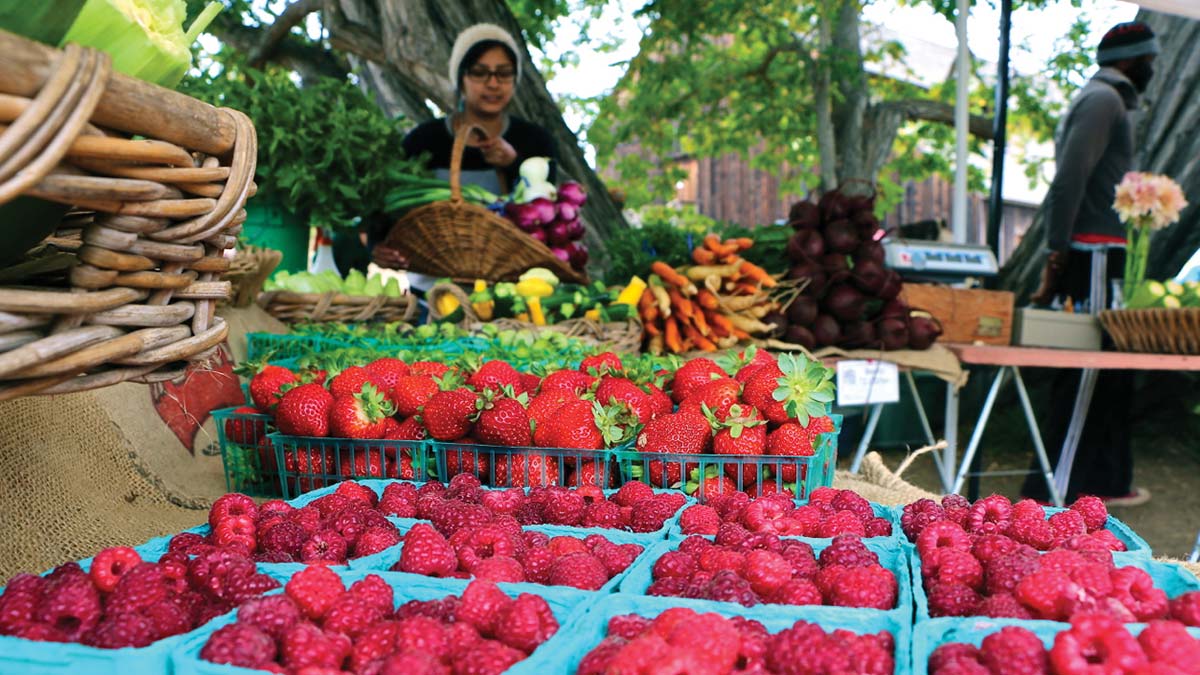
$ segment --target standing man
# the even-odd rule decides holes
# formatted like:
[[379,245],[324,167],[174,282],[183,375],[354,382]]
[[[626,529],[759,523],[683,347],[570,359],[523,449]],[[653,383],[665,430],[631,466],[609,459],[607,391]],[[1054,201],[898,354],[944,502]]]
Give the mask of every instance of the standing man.
[[[1031,298],[1034,304],[1049,305],[1056,297],[1081,302],[1090,297],[1091,251],[1075,249],[1071,244],[1108,245],[1108,283],[1121,276],[1124,266],[1125,229],[1113,208],[1116,187],[1126,172],[1133,169],[1135,150],[1134,124],[1131,118],[1153,74],[1153,62],[1160,49],[1152,29],[1142,22],[1117,24],[1103,36],[1096,55],[1100,69],[1073,100],[1056,134],[1056,174],[1043,204],[1049,254],[1040,287]],[[1124,371],[1100,371],[1064,498],[1068,503],[1085,494],[1099,496],[1112,506],[1136,506],[1149,500],[1149,491],[1132,487],[1132,458],[1129,401],[1133,375]],[[1053,384],[1049,419],[1042,422],[1050,460],[1056,463],[1071,420],[1080,374],[1073,370],[1057,370]],[[1040,471],[1025,480],[1022,495],[1045,501],[1049,496]]]

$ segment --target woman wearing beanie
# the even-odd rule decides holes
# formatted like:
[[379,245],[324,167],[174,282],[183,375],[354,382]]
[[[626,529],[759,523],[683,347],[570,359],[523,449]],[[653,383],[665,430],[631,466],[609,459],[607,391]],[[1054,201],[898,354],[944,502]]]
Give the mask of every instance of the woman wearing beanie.
[[[556,173],[554,140],[544,128],[507,113],[521,74],[521,62],[516,41],[508,32],[496,25],[483,23],[470,26],[458,35],[450,55],[448,74],[458,93],[458,111],[447,117],[426,122],[413,129],[402,142],[408,156],[427,155],[427,165],[440,179],[448,179],[452,148],[456,132],[465,124],[482,130],[469,136],[463,156],[461,176],[463,183],[476,184],[496,194],[508,193],[516,187],[521,162],[530,157],[551,158],[549,180],[553,183]],[[382,267],[404,268],[407,263],[397,250],[381,243],[388,231],[371,232],[372,259]],[[409,272],[413,286],[423,291],[432,281]]]

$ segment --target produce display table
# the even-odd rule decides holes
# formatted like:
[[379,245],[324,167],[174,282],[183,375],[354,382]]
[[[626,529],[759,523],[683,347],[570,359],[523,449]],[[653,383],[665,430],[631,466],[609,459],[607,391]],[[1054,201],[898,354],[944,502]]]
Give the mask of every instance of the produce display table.
[[[948,473],[942,473],[943,487],[949,492],[957,492],[961,489],[1000,389],[1010,372],[1018,392],[1032,439],[1055,504],[1062,505],[1074,458],[1074,450],[1086,418],[1086,409],[1076,411],[1066,438],[1058,467],[1051,472],[1032,405],[1020,373],[1022,367],[1090,370],[1175,370],[1200,371],[1200,357],[1175,355],[1119,352],[1084,351],[1006,346],[947,344],[947,348],[956,355],[965,367],[978,366],[998,367],[965,453],[951,483]],[[943,466],[953,468],[956,464],[959,395],[955,387],[948,387],[945,426],[945,437],[948,444],[943,454]]]

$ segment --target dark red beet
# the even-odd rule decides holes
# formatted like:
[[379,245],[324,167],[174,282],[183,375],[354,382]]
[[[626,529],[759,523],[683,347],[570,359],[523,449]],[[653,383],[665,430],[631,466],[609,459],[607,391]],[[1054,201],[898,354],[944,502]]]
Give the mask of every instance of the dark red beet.
[[909,349],[918,350],[928,349],[943,332],[943,326],[934,316],[921,313],[914,313],[908,316]]
[[843,284],[831,288],[824,298],[823,307],[832,315],[842,321],[848,321],[860,319],[863,315],[865,297],[859,291],[849,284]]
[[849,204],[846,195],[837,190],[833,190],[824,194],[821,198],[819,204],[822,221],[826,223],[845,218],[849,215]]
[[791,261],[798,262],[808,259],[818,259],[825,253],[825,245],[821,233],[815,228],[797,230],[787,243],[786,252]]
[[850,221],[842,219],[826,223],[824,230],[825,247],[828,251],[845,254],[853,253],[857,249],[860,242],[859,233]]
[[901,290],[902,284],[902,280],[899,274],[895,270],[887,269],[885,281],[877,295],[880,299],[886,300],[890,300],[898,296]]
[[848,273],[850,270],[850,264],[846,255],[838,253],[828,253],[821,257],[821,263],[826,273],[830,276]]
[[804,288],[804,294],[819,297],[823,292],[827,282],[827,275],[821,265],[813,261],[808,261],[795,264],[789,271],[788,278],[793,280],[808,279],[809,283]]
[[836,345],[840,339],[841,331],[839,323],[833,316],[826,314],[820,314],[814,321],[811,328],[817,346],[823,347],[824,346]]
[[817,345],[816,339],[812,332],[806,327],[793,324],[788,327],[785,336],[787,342],[800,345],[807,349],[813,350]]
[[883,306],[880,312],[880,318],[887,318],[892,317],[904,319],[909,315],[910,309],[903,301],[898,298],[894,298],[887,301]]
[[847,322],[843,324],[840,345],[849,348],[855,348],[871,346],[876,342],[876,332],[873,324],[866,321],[859,320]]
[[871,210],[864,210],[855,212],[851,217],[851,221],[861,237],[865,240],[870,239],[879,228],[880,224],[878,219]]
[[874,296],[880,291],[886,279],[886,272],[884,266],[873,260],[865,259],[856,263],[852,271],[851,276],[855,286],[868,295]]
[[877,327],[878,335],[884,350],[894,350],[903,349],[908,347],[909,337],[907,324],[905,320],[897,318],[886,318],[880,320]]
[[808,201],[800,201],[795,203],[790,207],[788,217],[789,223],[793,228],[798,230],[818,227],[821,221],[820,210],[818,206]]
[[787,314],[790,325],[810,326],[815,319],[818,313],[818,303],[813,297],[801,295],[794,300],[789,307]]
[[879,241],[868,239],[860,243],[855,255],[855,260],[874,260],[882,265],[885,261],[885,251],[883,245]]
[[763,323],[774,327],[767,333],[771,337],[782,337],[788,325],[787,317],[782,312],[770,312],[761,319]]

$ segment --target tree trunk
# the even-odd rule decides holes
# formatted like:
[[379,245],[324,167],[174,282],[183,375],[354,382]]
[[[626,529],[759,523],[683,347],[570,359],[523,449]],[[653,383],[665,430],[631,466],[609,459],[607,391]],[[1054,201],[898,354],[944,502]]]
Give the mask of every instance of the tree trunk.
[[[513,113],[545,128],[556,141],[560,179],[574,179],[584,186],[590,196],[582,212],[588,227],[585,242],[593,255],[593,262],[603,263],[604,241],[619,228],[629,226],[605,186],[585,160],[577,138],[563,120],[562,114],[533,63],[524,44],[520,27],[503,0],[459,0],[447,3],[436,0],[328,0],[326,10],[332,41],[343,49],[361,50],[360,56],[371,59],[377,45],[382,51],[387,64],[366,81],[381,100],[410,114],[416,101],[430,100],[444,111],[454,111],[458,100],[445,68],[455,39],[462,29],[479,22],[495,23],[511,33],[517,41],[525,65],[511,108]],[[351,32],[360,39],[339,41],[339,33]],[[363,32],[368,36],[364,50]]]

